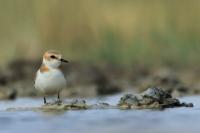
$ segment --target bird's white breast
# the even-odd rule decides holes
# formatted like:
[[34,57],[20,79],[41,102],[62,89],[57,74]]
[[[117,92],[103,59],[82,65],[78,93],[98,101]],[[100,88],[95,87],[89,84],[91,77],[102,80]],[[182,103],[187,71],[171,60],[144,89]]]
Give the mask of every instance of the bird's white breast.
[[40,70],[38,70],[37,75],[35,81],[35,88],[46,93],[49,91],[55,91],[56,94],[59,90],[60,90],[66,87],[66,80],[62,72],[58,69],[49,69],[49,71],[44,72],[40,72]]

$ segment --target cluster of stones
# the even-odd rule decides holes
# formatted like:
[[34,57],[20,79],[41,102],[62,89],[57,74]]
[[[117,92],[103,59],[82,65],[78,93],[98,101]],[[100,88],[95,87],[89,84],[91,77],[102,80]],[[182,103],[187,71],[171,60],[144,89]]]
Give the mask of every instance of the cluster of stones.
[[191,103],[181,103],[178,99],[174,98],[168,93],[162,90],[163,89],[155,88],[148,88],[147,90],[139,94],[127,94],[122,97],[121,98],[118,105],[121,109],[149,109],[147,108],[158,109],[168,108],[177,107],[193,107],[193,104]]
[[84,100],[73,100],[72,102],[68,103],[56,103],[58,102],[53,103],[49,103],[40,107],[34,108],[17,108],[19,109],[12,108],[8,109],[9,111],[24,110],[44,111],[55,111],[72,110],[76,110],[95,109],[160,109],[178,107],[193,107],[193,104],[191,103],[181,103],[178,99],[174,98],[168,93],[158,88],[148,88],[147,90],[139,94],[127,94],[121,97],[121,98],[119,101],[118,105],[111,105],[107,103],[99,103],[91,105],[86,104],[86,101]]

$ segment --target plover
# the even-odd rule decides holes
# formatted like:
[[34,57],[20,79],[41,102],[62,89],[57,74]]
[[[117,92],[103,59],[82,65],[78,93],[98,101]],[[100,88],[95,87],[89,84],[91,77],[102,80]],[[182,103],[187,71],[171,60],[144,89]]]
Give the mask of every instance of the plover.
[[62,62],[68,63],[68,61],[62,58],[62,56],[60,53],[52,51],[48,51],[44,53],[43,58],[42,64],[41,66],[37,72],[35,80],[35,84],[34,85],[37,90],[41,91],[44,95],[44,104],[47,104],[46,96],[50,93],[53,94],[57,94],[58,102],[61,102],[60,97],[60,91],[66,87],[66,80],[64,75],[60,69],[60,66]]

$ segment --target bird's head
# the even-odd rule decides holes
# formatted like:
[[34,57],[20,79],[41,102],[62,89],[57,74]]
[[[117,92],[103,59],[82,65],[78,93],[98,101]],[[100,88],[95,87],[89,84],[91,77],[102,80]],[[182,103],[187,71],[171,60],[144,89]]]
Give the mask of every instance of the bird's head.
[[43,58],[43,64],[47,66],[52,68],[56,68],[60,66],[62,62],[68,63],[69,62],[61,57],[63,56],[59,53],[54,51],[48,51],[44,53]]

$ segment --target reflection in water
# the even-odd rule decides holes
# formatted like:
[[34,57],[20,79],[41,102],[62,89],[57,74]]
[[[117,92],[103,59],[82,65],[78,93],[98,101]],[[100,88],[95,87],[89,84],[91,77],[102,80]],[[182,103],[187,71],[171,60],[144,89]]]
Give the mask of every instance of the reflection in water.
[[[193,102],[195,106],[194,108],[179,108],[167,109],[162,111],[154,110],[119,110],[113,109],[101,110],[95,109],[91,110],[71,111],[61,111],[59,112],[55,111],[47,112],[29,111],[31,110],[23,111],[5,111],[6,108],[17,107],[36,107],[40,105],[41,101],[37,99],[19,99],[13,102],[0,102],[0,132],[5,133],[15,132],[16,133],[26,132],[33,133],[53,133],[57,132],[62,133],[71,132],[79,132],[86,133],[91,132],[103,133],[101,132],[119,133],[123,132],[130,133],[135,132],[139,133],[150,132],[154,133],[158,132],[167,133],[173,133],[178,132],[185,133],[190,132],[195,133],[199,133],[200,127],[199,129],[200,117],[200,104],[197,102],[200,101],[200,96],[194,96],[192,97],[183,98],[182,100],[188,102]],[[112,104],[116,104],[120,96],[115,96],[113,97],[109,97],[100,100],[106,101]],[[89,103],[95,103],[99,99],[88,100]]]
[[44,116],[50,117],[51,116],[57,116],[65,114],[67,111],[63,111],[59,110],[60,111],[51,110],[53,111],[40,111],[39,113]]

